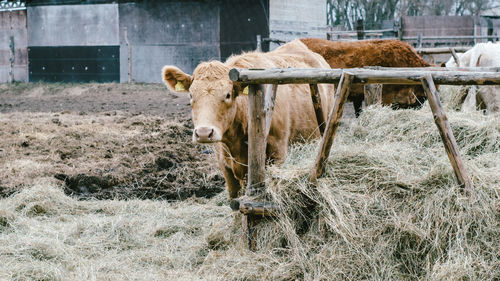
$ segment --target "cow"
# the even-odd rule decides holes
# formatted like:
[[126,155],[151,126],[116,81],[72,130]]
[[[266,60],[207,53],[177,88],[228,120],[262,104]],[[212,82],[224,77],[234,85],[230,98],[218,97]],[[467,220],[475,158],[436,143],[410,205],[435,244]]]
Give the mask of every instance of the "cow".
[[[407,43],[396,40],[370,40],[346,42],[332,41],[315,38],[305,38],[300,40],[311,50],[323,56],[331,68],[352,68],[370,66],[395,67],[427,67],[431,65],[418,55],[416,51]],[[382,91],[382,105],[391,105],[395,108],[408,108],[419,107],[426,99],[425,92],[421,86],[384,85]],[[364,89],[362,85],[352,85],[348,99],[353,102],[356,116],[359,116],[364,98]]]
[[[478,110],[476,109],[482,110],[487,114],[496,114],[500,113],[500,86],[474,86],[471,87],[462,104],[462,111],[467,112]],[[489,43],[479,43],[458,57],[459,67],[500,67],[500,44]],[[450,58],[446,63],[446,67],[457,67],[457,64],[453,58]]]
[[[224,176],[230,199],[238,197],[241,189],[244,185],[247,173],[248,149],[248,116],[248,98],[244,95],[245,90],[244,85],[231,81],[228,74],[231,68],[329,68],[328,63],[319,55],[311,51],[300,40],[295,40],[267,53],[257,52],[251,52],[229,57],[224,63],[217,61],[202,62],[196,67],[192,76],[185,73],[175,66],[165,66],[162,70],[162,79],[170,90],[180,91],[184,90],[189,92],[192,117],[194,128],[192,137],[194,142],[214,144],[219,166]],[[277,90],[275,105],[266,147],[266,160],[279,164],[285,159],[289,144],[299,141],[309,140],[320,136],[308,85],[291,84],[289,85],[280,85]],[[333,99],[334,84],[320,84],[318,86],[325,119]]]

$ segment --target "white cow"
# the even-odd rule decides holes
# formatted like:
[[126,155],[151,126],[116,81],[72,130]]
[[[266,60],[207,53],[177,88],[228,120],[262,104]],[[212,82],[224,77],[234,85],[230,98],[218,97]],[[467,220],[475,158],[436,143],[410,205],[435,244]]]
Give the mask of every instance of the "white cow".
[[[462,111],[470,112],[477,109],[484,110],[488,114],[500,113],[500,86],[481,86],[479,87],[472,87],[464,101],[462,107]],[[460,55],[458,59],[460,67],[500,67],[500,43],[494,44],[489,42],[487,43],[481,43],[477,44],[471,49]],[[458,67],[453,57],[446,63],[446,67]]]

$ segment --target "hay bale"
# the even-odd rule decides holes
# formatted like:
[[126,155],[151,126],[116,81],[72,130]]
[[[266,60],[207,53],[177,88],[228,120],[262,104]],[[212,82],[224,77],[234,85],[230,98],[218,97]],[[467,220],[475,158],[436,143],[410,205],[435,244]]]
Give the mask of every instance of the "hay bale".
[[[316,144],[293,147],[284,165],[270,168],[268,179],[268,197],[279,204],[283,211],[274,223],[260,225],[258,232],[258,247],[266,262],[279,261],[279,267],[270,266],[270,271],[289,272],[276,279],[339,280],[396,280],[447,279],[493,280],[499,276],[500,231],[498,225],[500,178],[500,120],[477,115],[449,112],[448,116],[466,166],[472,175],[474,190],[470,198],[465,197],[458,186],[429,109],[425,106],[421,111],[407,110],[395,111],[385,108],[368,108],[360,118],[340,128],[323,177],[312,187],[308,182],[308,174],[316,154]],[[268,278],[274,276],[261,261],[253,260],[258,265],[260,273]],[[250,279],[256,276],[244,275]]]

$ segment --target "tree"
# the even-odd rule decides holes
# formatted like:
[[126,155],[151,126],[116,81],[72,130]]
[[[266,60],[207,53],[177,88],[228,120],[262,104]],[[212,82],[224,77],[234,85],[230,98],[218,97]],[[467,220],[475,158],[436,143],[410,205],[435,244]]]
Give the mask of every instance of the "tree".
[[497,0],[385,0],[327,0],[327,19],[328,25],[335,26],[340,26],[345,29],[352,30],[356,28],[356,20],[363,19],[366,29],[377,29],[381,27],[383,20],[393,20],[403,16],[449,15],[479,15],[484,11],[498,4]]

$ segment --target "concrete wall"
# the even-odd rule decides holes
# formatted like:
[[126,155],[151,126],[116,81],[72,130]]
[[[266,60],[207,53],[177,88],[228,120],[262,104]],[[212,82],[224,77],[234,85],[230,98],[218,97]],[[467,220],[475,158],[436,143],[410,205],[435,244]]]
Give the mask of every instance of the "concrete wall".
[[[270,0],[269,24],[270,32],[270,37],[273,38],[288,41],[298,38],[307,37],[311,37],[326,38],[326,25],[327,21],[326,16],[326,0],[311,0],[307,1],[299,0]],[[277,44],[272,44],[271,49],[277,48]]]
[[27,8],[28,14],[28,46],[80,46],[119,45],[118,3],[95,5],[71,5],[49,6],[36,6]]
[[220,59],[219,44],[219,7],[215,1],[203,1],[171,1],[161,2],[127,3],[119,5],[120,25],[120,73],[121,81],[125,83],[128,79],[129,61],[128,55],[129,51],[126,42],[125,31],[131,48],[132,81],[151,82],[161,82],[161,68],[165,65],[175,65],[187,73],[191,73],[199,62],[212,59]]
[[[4,12],[0,12],[0,83],[15,81],[28,81],[27,60],[27,38],[26,17],[26,13],[25,9],[20,11]],[[11,59],[13,59],[13,64],[11,64]]]

